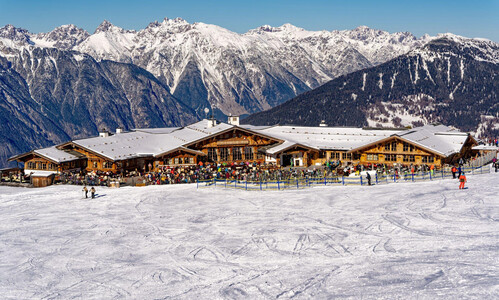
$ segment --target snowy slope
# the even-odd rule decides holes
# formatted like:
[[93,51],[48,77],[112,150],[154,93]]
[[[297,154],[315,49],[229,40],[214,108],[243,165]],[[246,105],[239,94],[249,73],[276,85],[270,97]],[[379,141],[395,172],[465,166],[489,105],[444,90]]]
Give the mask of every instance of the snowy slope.
[[0,187],[0,293],[4,299],[62,298],[107,299],[111,298],[154,299],[172,298],[179,299],[271,298],[420,299],[492,299],[497,297],[499,272],[497,247],[499,214],[497,198],[499,173],[469,176],[468,190],[458,190],[458,183],[451,179],[431,182],[394,184],[368,187],[318,187],[299,191],[253,192],[213,189],[196,189],[195,185],[161,186],[113,189],[97,187],[98,198],[91,200],[82,199],[81,186],[55,186],[39,189]]

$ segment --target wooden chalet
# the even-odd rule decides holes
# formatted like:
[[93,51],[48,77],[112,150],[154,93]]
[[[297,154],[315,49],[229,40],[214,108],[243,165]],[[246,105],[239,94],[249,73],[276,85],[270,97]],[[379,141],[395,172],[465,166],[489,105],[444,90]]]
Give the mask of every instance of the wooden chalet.
[[425,164],[439,166],[456,162],[461,157],[470,157],[474,154],[472,149],[478,142],[470,135],[442,125],[428,125],[412,129],[374,129],[315,127],[281,126],[260,127],[248,126],[248,128],[285,139],[284,143],[274,147],[266,148],[266,152],[275,158],[280,166],[306,166],[323,164],[328,160],[339,161],[356,164],[384,164],[391,165],[395,164],[416,165]]
[[76,140],[47,148],[35,150],[9,158],[24,163],[25,174],[31,174],[32,178],[48,178],[43,180],[37,179],[37,187],[50,184],[54,174],[70,171],[123,173],[127,171],[150,172],[175,167],[190,166],[206,163],[216,164],[265,163],[281,167],[305,167],[322,165],[327,161],[340,161],[344,163],[363,164],[432,164],[439,166],[455,162],[460,158],[472,156],[477,142],[472,136],[442,125],[428,125],[412,129],[374,129],[329,127],[265,126],[238,125],[238,117],[231,116],[229,120],[235,124],[219,123],[212,119],[202,121],[180,128],[136,129],[130,132],[117,131],[117,133],[101,132],[98,137]]
[[440,167],[445,164],[451,164],[455,163],[462,157],[472,157],[472,148],[478,144],[477,142],[471,135],[455,131],[445,126],[426,125],[422,127],[408,130],[398,134],[352,149],[348,152],[360,157],[359,162],[363,164],[367,163],[378,164],[382,163],[390,165],[396,164],[415,165],[425,164]]
[[54,146],[46,148],[39,149],[11,157],[8,161],[16,161],[24,163],[24,174],[30,175],[33,186],[41,187],[53,184],[54,176],[64,171],[79,171],[85,168],[86,164],[86,157],[78,152],[72,151],[61,151]]

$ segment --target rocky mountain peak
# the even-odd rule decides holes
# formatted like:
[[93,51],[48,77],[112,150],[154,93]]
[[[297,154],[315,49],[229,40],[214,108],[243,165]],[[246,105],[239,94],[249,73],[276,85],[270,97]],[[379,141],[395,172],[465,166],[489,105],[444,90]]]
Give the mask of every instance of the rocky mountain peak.
[[87,31],[72,24],[63,25],[56,28],[50,32],[46,33],[42,33],[35,35],[35,43],[40,41],[47,42],[54,47],[62,49],[70,49],[81,43],[91,35]]
[[305,31],[303,28],[297,27],[289,23],[286,23],[278,27],[274,27],[269,25],[263,25],[255,29],[249,31],[248,33],[255,33],[259,34],[264,33],[275,33],[280,32],[289,33],[296,32]]
[[135,32],[132,30],[126,30],[120,27],[114,25],[110,22],[108,20],[104,20],[96,29],[94,33],[95,34],[103,32],[125,33]]
[[0,28],[0,37],[12,40],[13,41],[27,43],[31,43],[29,35],[29,33],[26,29],[18,28],[12,25],[12,23]]
[[108,31],[114,27],[114,25],[110,22],[108,20],[104,20],[96,29],[94,33],[95,34],[100,32],[104,32]]
[[176,24],[190,24],[187,21],[179,17],[178,17],[174,19],[170,19],[166,17],[165,16],[162,23],[165,24],[171,24],[169,25]]

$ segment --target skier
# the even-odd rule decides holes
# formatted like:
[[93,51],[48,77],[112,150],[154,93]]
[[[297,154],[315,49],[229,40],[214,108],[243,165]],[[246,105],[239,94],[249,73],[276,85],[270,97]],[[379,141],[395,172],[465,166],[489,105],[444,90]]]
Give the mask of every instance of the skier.
[[88,198],[88,190],[86,186],[85,185],[82,191],[85,193],[85,198]]
[[368,181],[368,185],[371,186],[371,176],[369,172],[368,171],[366,177]]
[[457,169],[454,165],[451,170],[453,178],[454,180],[456,177],[456,175]]
[[466,178],[465,174],[463,171],[462,175],[459,176],[459,183],[460,181],[459,189],[464,189],[465,182],[467,181]]
[[96,191],[94,187],[92,185],[92,188],[90,190],[91,194],[91,198],[94,199],[95,197],[95,191]]
[[462,173],[462,169],[461,165],[459,165],[458,170],[458,178],[460,178]]

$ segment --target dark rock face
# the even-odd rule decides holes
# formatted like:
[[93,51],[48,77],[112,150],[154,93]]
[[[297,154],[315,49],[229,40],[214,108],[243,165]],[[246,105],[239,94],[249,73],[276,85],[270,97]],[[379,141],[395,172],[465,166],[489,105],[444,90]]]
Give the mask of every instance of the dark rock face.
[[355,72],[335,79],[314,90],[304,93],[281,105],[266,111],[254,114],[245,119],[243,123],[259,125],[286,124],[317,126],[321,120],[325,120],[330,126],[381,126],[420,125],[433,122],[441,122],[447,125],[451,125],[465,131],[475,131],[482,135],[498,134],[498,127],[490,120],[499,120],[499,45],[489,41],[480,41],[447,37],[435,40],[422,47],[378,66]]
[[82,138],[96,135],[101,128],[112,130],[118,127],[129,129],[141,127],[157,127],[180,126],[191,123],[197,120],[195,112],[170,94],[167,87],[149,72],[135,65],[108,61],[98,62],[88,55],[72,51],[64,51],[53,48],[32,48],[20,51],[8,61],[2,58],[2,83],[0,90],[2,105],[2,126],[10,126],[2,129],[2,138],[5,142],[0,145],[1,160],[0,165],[5,164],[5,158],[17,153],[75,138]]
[[64,131],[59,128],[58,124],[40,112],[38,103],[31,97],[28,86],[20,74],[13,70],[10,62],[0,56],[0,166],[6,165],[7,158],[15,154],[24,152],[33,148],[37,148],[61,142],[70,138]]

